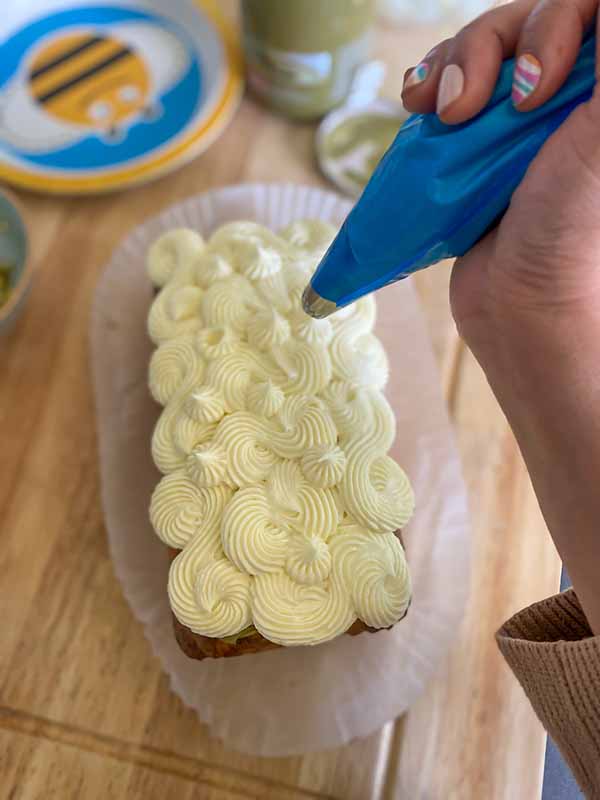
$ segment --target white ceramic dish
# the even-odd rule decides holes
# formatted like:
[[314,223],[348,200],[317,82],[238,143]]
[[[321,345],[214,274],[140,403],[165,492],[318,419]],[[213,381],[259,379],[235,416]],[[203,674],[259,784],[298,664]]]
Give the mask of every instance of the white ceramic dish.
[[398,129],[409,116],[401,104],[385,98],[379,97],[364,105],[358,106],[352,104],[343,106],[329,113],[322,121],[317,130],[315,137],[315,145],[319,167],[323,173],[334,185],[348,196],[355,199],[359,197],[365,185],[353,180],[349,175],[353,171],[359,172],[364,169],[364,161],[372,154],[367,145],[359,146],[337,159],[326,155],[325,148],[325,140],[339,125],[353,117],[357,117],[366,114],[380,115],[398,120]]
[[228,124],[240,100],[242,88],[242,65],[236,37],[220,12],[218,0],[99,0],[27,0],[3,3],[0,19],[0,179],[32,189],[56,193],[94,193],[117,189],[151,180],[201,153]]

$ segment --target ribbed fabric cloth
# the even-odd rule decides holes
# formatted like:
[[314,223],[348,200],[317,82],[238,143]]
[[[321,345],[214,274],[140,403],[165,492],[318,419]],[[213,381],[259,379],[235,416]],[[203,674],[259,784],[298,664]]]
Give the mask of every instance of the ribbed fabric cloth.
[[600,800],[600,637],[594,637],[574,591],[570,590],[536,604],[518,613],[501,628],[497,635],[500,650],[522,686],[542,723],[557,744],[586,797],[596,800]]

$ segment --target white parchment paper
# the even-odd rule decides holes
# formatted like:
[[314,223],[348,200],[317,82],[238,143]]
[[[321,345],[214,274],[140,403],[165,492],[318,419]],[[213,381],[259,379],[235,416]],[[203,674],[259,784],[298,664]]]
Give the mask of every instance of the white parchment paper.
[[417,511],[404,536],[414,587],[413,601],[407,618],[390,631],[341,638],[321,646],[285,649],[230,659],[192,661],[181,653],[173,636],[166,589],[168,566],[167,549],[154,535],[148,519],[149,498],[159,476],[150,456],[151,435],[159,410],[147,392],[147,369],[152,347],[146,335],[146,318],[152,291],[145,272],[145,250],[158,234],[174,226],[191,226],[205,235],[227,221],[250,218],[275,229],[299,218],[320,218],[339,226],[349,210],[348,203],[332,193],[302,186],[249,184],[224,188],[191,199],[162,213],[134,231],[117,249],[97,288],[91,323],[91,354],[95,391],[104,513],[115,570],[128,601],[171,680],[173,689],[228,746],[256,755],[283,756],[332,747],[369,734],[405,711],[423,690],[443,658],[463,614],[469,583],[469,538],[466,497],[458,457],[424,320],[410,280],[389,287],[379,294],[377,331],[390,357],[391,379],[386,393],[398,419],[398,437],[390,453],[409,473],[416,491]]

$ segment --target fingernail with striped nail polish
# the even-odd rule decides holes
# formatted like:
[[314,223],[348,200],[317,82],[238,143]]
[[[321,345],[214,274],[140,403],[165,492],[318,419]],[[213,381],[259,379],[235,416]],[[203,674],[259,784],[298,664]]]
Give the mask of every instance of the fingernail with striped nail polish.
[[408,89],[425,81],[428,76],[431,68],[427,62],[421,62],[414,68],[408,77],[404,85],[404,89]]
[[514,105],[519,105],[531,95],[535,90],[540,80],[542,70],[540,61],[534,56],[530,54],[523,54],[518,58],[515,69],[512,90],[512,98]]
[[462,69],[458,65],[450,64],[445,67],[442,73],[438,90],[437,103],[437,113],[440,114],[449,106],[459,98],[463,91],[464,85],[464,74]]

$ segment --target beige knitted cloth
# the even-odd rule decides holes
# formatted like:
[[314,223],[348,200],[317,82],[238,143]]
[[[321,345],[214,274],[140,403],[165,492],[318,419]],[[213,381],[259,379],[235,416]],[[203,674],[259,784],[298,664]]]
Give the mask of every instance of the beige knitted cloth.
[[509,620],[496,635],[502,653],[524,689],[541,721],[558,746],[587,798],[600,799],[600,636],[594,637],[574,591],[570,590],[525,609]]

